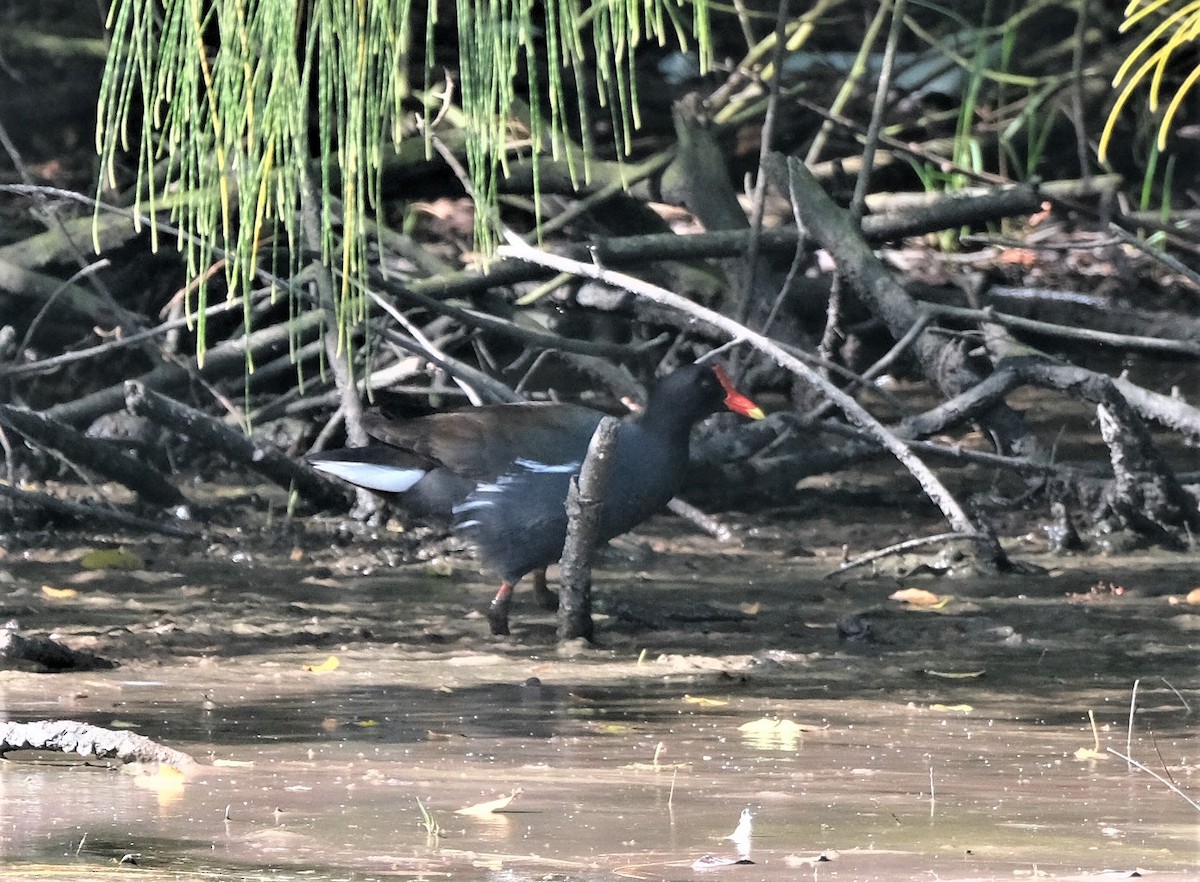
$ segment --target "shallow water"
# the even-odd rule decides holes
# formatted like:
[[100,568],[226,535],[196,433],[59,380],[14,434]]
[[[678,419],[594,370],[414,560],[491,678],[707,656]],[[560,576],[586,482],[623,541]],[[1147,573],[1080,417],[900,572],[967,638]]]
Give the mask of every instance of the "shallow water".
[[[247,878],[683,879],[952,880],[1125,877],[1137,869],[1168,881],[1200,877],[1200,813],[1148,774],[1103,751],[1109,747],[1131,754],[1195,798],[1200,791],[1200,671],[1195,662],[1200,610],[1180,602],[1196,572],[1186,556],[1104,562],[1103,578],[1128,590],[1086,592],[1099,581],[1089,562],[1042,561],[1053,569],[1042,577],[933,581],[927,577],[829,580],[827,562],[747,557],[692,549],[636,577],[599,576],[608,612],[597,620],[601,647],[560,651],[552,643],[553,617],[521,606],[509,641],[490,638],[476,610],[488,589],[473,577],[433,578],[423,570],[312,578],[313,561],[214,562],[180,553],[132,578],[128,573],[81,574],[65,554],[5,559],[8,610],[27,631],[56,629],[67,642],[126,660],[116,671],[70,674],[0,673],[0,701],[9,720],[72,719],[133,730],[212,764],[191,780],[121,773],[45,755],[0,763],[0,846],[7,878],[66,878],[110,872],[176,879]],[[704,855],[738,859],[731,835],[744,808],[754,816],[747,864],[696,869]],[[898,586],[921,586],[953,597],[939,610],[922,611],[886,598]],[[506,810],[475,818],[455,811],[521,790]],[[803,724],[804,731],[741,728],[762,719]],[[1087,712],[1095,714],[1101,754],[1089,759],[1074,754],[1094,744]],[[78,586],[70,599],[47,599],[42,584]],[[303,669],[333,655],[340,667],[322,674]],[[1137,713],[1129,730],[1131,690],[1138,679]],[[138,871],[115,861],[139,853]],[[441,831],[427,832],[422,805]]]

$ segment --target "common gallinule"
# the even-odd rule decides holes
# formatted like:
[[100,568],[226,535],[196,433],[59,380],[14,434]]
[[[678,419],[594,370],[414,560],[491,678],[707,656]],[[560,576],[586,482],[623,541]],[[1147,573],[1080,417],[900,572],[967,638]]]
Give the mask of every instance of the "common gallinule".
[[[478,547],[485,564],[501,573],[503,581],[487,613],[493,634],[507,634],[512,588],[526,574],[556,562],[562,553],[567,527],[565,503],[571,477],[579,472],[593,433],[605,414],[579,405],[556,404],[498,404],[392,422],[373,412],[365,416],[365,429],[379,444],[313,454],[308,461],[317,469],[367,489],[401,495],[401,505],[418,516],[444,518]],[[757,420],[763,413],[750,399],[737,392],[721,367],[692,364],[672,372],[656,385],[642,414],[621,423],[600,521],[600,542],[630,530],[662,508],[678,490],[686,471],[690,430],[700,420],[723,407]]]

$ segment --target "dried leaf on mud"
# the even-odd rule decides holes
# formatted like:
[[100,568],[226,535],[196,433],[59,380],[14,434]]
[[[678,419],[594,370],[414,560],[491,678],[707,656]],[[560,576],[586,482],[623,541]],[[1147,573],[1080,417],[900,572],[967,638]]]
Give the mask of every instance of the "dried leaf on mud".
[[67,588],[63,589],[54,587],[49,585],[42,585],[41,588],[42,595],[51,600],[63,600],[77,597],[79,592],[75,589]]
[[80,559],[79,564],[84,568],[90,570],[132,570],[141,569],[145,566],[145,562],[138,554],[123,548],[115,549],[96,549],[89,552]]
[[710,698],[702,696],[693,696],[685,693],[683,700],[685,703],[692,704],[702,707],[716,707],[727,706],[730,702],[727,700]]
[[943,608],[952,598],[948,595],[940,596],[925,589],[913,588],[905,588],[897,591],[889,595],[889,599],[917,606],[939,609]]
[[461,808],[455,810],[455,814],[471,816],[485,816],[505,809],[523,792],[521,788],[516,788],[507,796]]

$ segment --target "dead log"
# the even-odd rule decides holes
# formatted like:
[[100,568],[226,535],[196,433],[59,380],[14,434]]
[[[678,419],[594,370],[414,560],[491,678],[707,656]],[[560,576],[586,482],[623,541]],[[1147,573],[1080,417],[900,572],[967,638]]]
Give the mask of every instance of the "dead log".
[[178,505],[186,501],[182,493],[147,463],[136,459],[115,448],[110,442],[90,438],[65,425],[36,412],[23,410],[0,404],[0,426],[14,430],[34,442],[57,451],[73,464],[89,469],[109,479],[117,481],[135,492],[145,501],[164,507]]
[[233,462],[239,463],[286,489],[292,489],[319,509],[346,510],[350,505],[350,497],[347,492],[321,477],[312,469],[289,458],[277,450],[224,425],[210,416],[143,387],[139,382],[126,383],[127,407],[132,413],[142,416],[220,452]]
[[161,763],[185,772],[193,770],[201,764],[188,754],[162,745],[144,736],[129,731],[116,731],[71,720],[51,720],[25,723],[7,722],[0,725],[0,757],[16,750],[29,749],[75,753],[85,757],[114,758],[126,762]]
[[14,630],[7,628],[0,631],[0,667],[43,673],[54,673],[113,669],[119,665],[115,662],[87,651],[72,649],[50,638],[38,636],[23,636]]

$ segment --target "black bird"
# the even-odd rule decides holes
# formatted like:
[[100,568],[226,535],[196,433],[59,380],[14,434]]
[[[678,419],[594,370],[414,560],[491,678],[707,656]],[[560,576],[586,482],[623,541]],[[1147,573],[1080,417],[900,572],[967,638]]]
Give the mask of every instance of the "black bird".
[[[493,634],[507,634],[512,588],[527,572],[543,569],[561,556],[567,529],[565,503],[571,477],[578,474],[594,431],[605,414],[576,404],[495,404],[393,422],[374,412],[364,416],[366,430],[379,444],[310,455],[312,467],[367,489],[401,495],[400,504],[418,517],[444,518],[478,547],[485,564],[499,572],[503,581],[487,612]],[[748,398],[736,391],[721,367],[695,364],[682,367],[658,381],[642,414],[621,423],[600,521],[600,542],[622,534],[660,510],[679,491],[687,466],[690,431],[696,423],[722,407],[757,420],[763,412]]]

